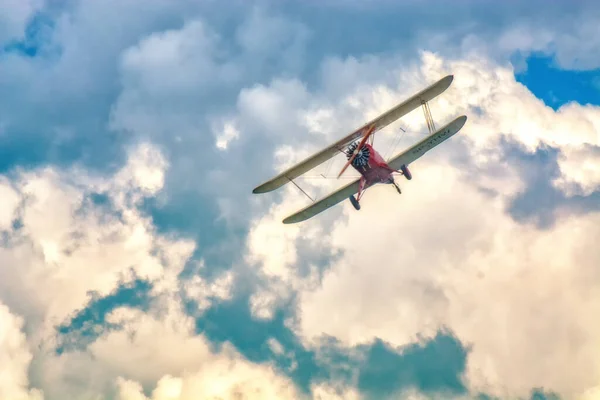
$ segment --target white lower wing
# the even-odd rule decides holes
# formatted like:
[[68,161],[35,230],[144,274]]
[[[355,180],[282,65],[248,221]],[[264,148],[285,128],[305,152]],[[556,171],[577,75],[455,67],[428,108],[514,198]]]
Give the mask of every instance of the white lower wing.
[[[400,169],[402,165],[407,165],[413,162],[438,145],[452,136],[459,132],[466,122],[467,116],[460,116],[437,131],[395,157],[387,165],[396,170]],[[358,192],[360,178],[341,188],[324,198],[289,216],[283,220],[283,223],[288,224],[300,222],[308,219],[320,213],[346,199]]]
[[341,188],[324,198],[289,216],[283,220],[283,224],[288,224],[300,222],[310,218],[346,199],[358,192],[360,179],[360,178]]
[[460,131],[466,122],[467,117],[463,115],[455,119],[421,141],[412,146],[408,149],[390,160],[387,165],[396,170],[399,170],[402,165],[407,165],[413,162],[422,156],[428,151],[440,144]]

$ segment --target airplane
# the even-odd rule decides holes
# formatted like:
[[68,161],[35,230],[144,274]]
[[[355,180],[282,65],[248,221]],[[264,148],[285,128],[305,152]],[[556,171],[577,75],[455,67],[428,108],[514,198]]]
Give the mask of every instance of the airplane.
[[[288,224],[301,222],[313,217],[347,198],[356,210],[360,210],[360,200],[366,190],[376,184],[392,184],[399,194],[402,193],[392,174],[397,173],[409,180],[413,178],[408,166],[429,151],[460,131],[468,118],[463,114],[442,127],[436,130],[428,103],[447,89],[454,79],[454,75],[448,75],[436,82],[372,120],[348,135],[255,188],[252,193],[264,193],[275,190],[287,183],[291,182],[314,202],[286,218],[281,222]],[[430,135],[386,162],[373,146],[373,134],[420,106],[422,106]],[[295,183],[294,179],[340,153],[346,154],[347,161],[338,176],[339,179],[350,165],[361,174],[360,178],[317,201],[313,199]],[[366,143],[370,137],[371,143]]]

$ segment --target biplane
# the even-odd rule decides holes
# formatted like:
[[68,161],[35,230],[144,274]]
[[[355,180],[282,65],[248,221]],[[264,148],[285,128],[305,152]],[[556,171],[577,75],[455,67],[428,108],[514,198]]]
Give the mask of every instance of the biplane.
[[[361,174],[359,178],[317,201],[311,199],[313,203],[284,219],[283,224],[297,223],[309,219],[342,201],[348,199],[356,210],[360,210],[360,199],[368,188],[379,183],[393,185],[400,195],[401,191],[392,174],[398,174],[411,181],[412,177],[408,165],[461,130],[467,119],[463,114],[436,131],[428,103],[447,89],[453,81],[453,75],[448,75],[364,125],[328,147],[307,158],[254,189],[253,193],[263,193],[275,190],[287,183],[292,182],[310,198],[293,180],[340,153],[345,154],[347,161],[338,176],[339,179],[350,165]],[[430,135],[426,137],[406,150],[387,161],[373,148],[373,134],[419,107],[422,106]]]

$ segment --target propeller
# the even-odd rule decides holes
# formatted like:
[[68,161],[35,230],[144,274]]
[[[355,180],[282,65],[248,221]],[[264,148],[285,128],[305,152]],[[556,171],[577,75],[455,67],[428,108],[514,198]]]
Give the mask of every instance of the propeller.
[[372,125],[365,133],[360,143],[355,149],[352,155],[342,169],[337,178],[341,177],[341,176],[358,155],[369,137],[371,136],[374,131],[376,125]]
[[[355,158],[352,164],[356,166],[363,167],[367,165],[369,160],[370,154],[369,150],[366,146],[359,150],[359,154]],[[350,159],[354,153],[354,152],[358,146],[358,142],[353,142],[348,148],[346,152],[347,159]]]

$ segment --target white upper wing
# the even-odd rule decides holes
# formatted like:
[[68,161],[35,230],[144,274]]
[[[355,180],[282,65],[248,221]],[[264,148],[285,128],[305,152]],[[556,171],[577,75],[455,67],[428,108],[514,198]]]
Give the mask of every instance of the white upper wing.
[[[391,168],[398,170],[403,165],[407,165],[413,162],[430,150],[457,133],[466,123],[467,117],[463,115],[454,120],[392,159],[387,163]],[[346,199],[358,192],[359,184],[359,178],[357,180],[341,188],[322,199],[289,216],[282,221],[286,224],[301,222],[310,218]]]
[[262,193],[274,190],[294,179],[317,166],[334,156],[347,145],[358,138],[362,136],[365,128],[375,125],[375,132],[381,129],[414,110],[424,102],[429,101],[443,93],[449,87],[453,80],[453,75],[448,75],[437,82],[433,84],[364,125],[332,145],[311,156],[254,189],[252,193]]

